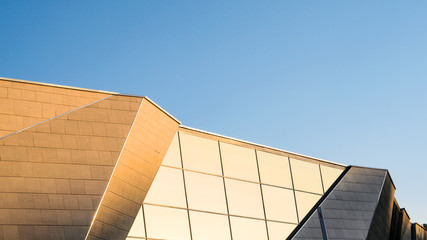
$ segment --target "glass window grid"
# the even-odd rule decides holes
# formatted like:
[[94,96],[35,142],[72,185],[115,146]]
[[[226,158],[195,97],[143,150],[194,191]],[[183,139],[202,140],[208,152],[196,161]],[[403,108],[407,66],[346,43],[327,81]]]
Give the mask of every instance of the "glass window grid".
[[[274,222],[278,223],[289,224],[297,226],[304,216],[297,216],[297,223],[293,223],[267,219],[266,218],[264,202],[264,198],[262,195],[262,185],[280,188],[294,191],[294,196],[297,215],[298,213],[298,207],[295,192],[299,192],[312,194],[322,196],[322,194],[300,190],[295,189],[293,183],[292,170],[291,165],[290,168],[292,183],[292,188],[274,185],[261,182],[259,168],[259,161],[257,155],[258,150],[254,149],[255,153],[258,170],[258,182],[251,181],[247,180],[224,176],[220,147],[220,143],[218,140],[218,150],[220,153],[220,158],[222,171],[222,175],[215,174],[196,171],[190,169],[186,169],[182,168],[183,164],[181,148],[181,142],[179,138],[179,131],[178,133],[178,142],[180,151],[181,163],[181,168],[162,164],[161,166],[170,168],[179,169],[182,171],[185,191],[185,196],[186,200],[187,208],[178,207],[170,206],[148,203],[144,203],[143,205],[150,205],[162,207],[179,209],[186,210],[188,218],[190,230],[190,235],[192,239],[191,230],[191,226],[190,211],[200,212],[228,216],[230,228],[230,232],[232,232],[230,220],[230,217],[241,217],[250,219],[261,220],[265,222],[267,233],[268,238],[268,222]],[[242,216],[229,214],[227,196],[227,190],[225,189],[225,196],[227,205],[227,210],[228,214],[213,212],[206,211],[188,208],[188,202],[187,191],[185,185],[185,180],[184,171],[199,173],[223,178],[224,186],[225,187],[225,178],[246,182],[257,184],[260,186],[261,194],[261,198],[263,202],[264,215],[264,219],[245,216]],[[322,176],[321,171],[320,164],[318,164],[320,173],[323,192],[324,194],[324,189]],[[142,212],[145,226],[145,215],[144,210]],[[147,237],[147,232],[145,238],[139,238],[142,239],[151,239]],[[289,164],[290,165],[290,158],[287,156]],[[131,236],[128,237],[131,238]]]
[[[230,177],[214,174],[202,172],[197,171],[189,169],[174,167],[175,166],[163,165],[163,164],[160,166],[171,168],[182,170],[190,172],[198,173],[208,175],[219,177],[227,179],[237,180],[239,181],[257,184],[274,187],[280,188],[282,189],[293,190],[295,189],[291,188],[275,185],[266,183],[262,183],[253,181],[246,180]],[[295,190],[295,191],[300,192],[313,194],[322,196],[323,194],[296,189]]]

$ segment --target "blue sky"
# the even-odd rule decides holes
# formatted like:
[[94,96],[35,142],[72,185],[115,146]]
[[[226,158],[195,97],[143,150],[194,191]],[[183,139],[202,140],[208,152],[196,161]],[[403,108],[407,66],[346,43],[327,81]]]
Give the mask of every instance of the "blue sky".
[[396,197],[400,205],[408,210],[411,220],[427,224],[427,193],[424,188],[427,181],[427,1],[154,1],[30,1],[0,0],[0,76],[148,96],[188,126],[346,164],[389,169],[397,188]]

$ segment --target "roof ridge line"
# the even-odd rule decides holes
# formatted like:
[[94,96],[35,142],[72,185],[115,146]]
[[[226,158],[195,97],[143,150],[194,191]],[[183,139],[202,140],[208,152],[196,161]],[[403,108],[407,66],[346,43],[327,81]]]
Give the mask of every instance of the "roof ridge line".
[[109,94],[114,95],[120,94],[121,93],[108,91],[101,90],[97,90],[85,88],[75,87],[63,85],[46,83],[39,82],[26,80],[9,78],[3,77],[0,76],[0,80],[15,82],[25,83],[29,84],[33,84],[37,85],[54,87],[61,88],[76,90],[82,91],[93,92]]

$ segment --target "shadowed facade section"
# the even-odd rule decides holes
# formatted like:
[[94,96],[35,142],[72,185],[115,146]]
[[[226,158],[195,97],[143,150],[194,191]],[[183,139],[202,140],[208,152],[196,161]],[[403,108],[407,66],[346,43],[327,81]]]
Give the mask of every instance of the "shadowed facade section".
[[427,228],[424,227],[416,223],[412,224],[412,239],[415,240],[427,240]]
[[156,106],[146,98],[144,98],[117,163],[89,231],[86,239],[125,239],[139,210],[164,157],[176,131],[178,129],[179,123]]
[[[371,223],[370,228],[368,235],[366,239],[372,240],[379,239],[390,239],[394,239],[391,237],[395,234],[390,235],[390,231],[393,223],[392,222],[393,206],[395,189],[390,176],[386,174],[385,178],[380,197],[378,201],[376,209]],[[399,234],[396,234],[396,238]]]
[[[328,196],[318,206],[322,209],[324,226],[323,228],[320,222],[318,210],[313,211],[311,216],[303,225],[298,232],[292,234],[288,239],[325,239],[322,235],[322,230],[326,235],[327,239],[367,239],[370,228],[383,188],[384,182],[388,191],[390,191],[389,187],[392,186],[392,193],[394,193],[394,186],[389,182],[385,182],[388,175],[386,170],[372,169],[357,167],[351,167],[348,171]],[[377,227],[382,228],[380,221],[376,221]],[[391,194],[388,192],[383,194],[384,199]]]
[[141,102],[142,98],[119,96],[112,96],[27,129],[8,136],[0,140],[0,234],[0,239],[84,239],[85,235],[102,196]]

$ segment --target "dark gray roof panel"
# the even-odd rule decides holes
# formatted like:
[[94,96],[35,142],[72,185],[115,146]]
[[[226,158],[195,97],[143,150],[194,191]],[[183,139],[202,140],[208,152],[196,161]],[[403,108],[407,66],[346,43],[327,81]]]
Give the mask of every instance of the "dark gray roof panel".
[[[328,239],[366,239],[368,235],[371,224],[382,190],[385,179],[387,175],[387,170],[376,169],[372,169],[357,167],[351,167],[334,188],[323,200],[319,205],[322,210],[324,222]],[[320,225],[320,221],[317,209],[306,222],[301,227],[292,239],[323,239]]]

